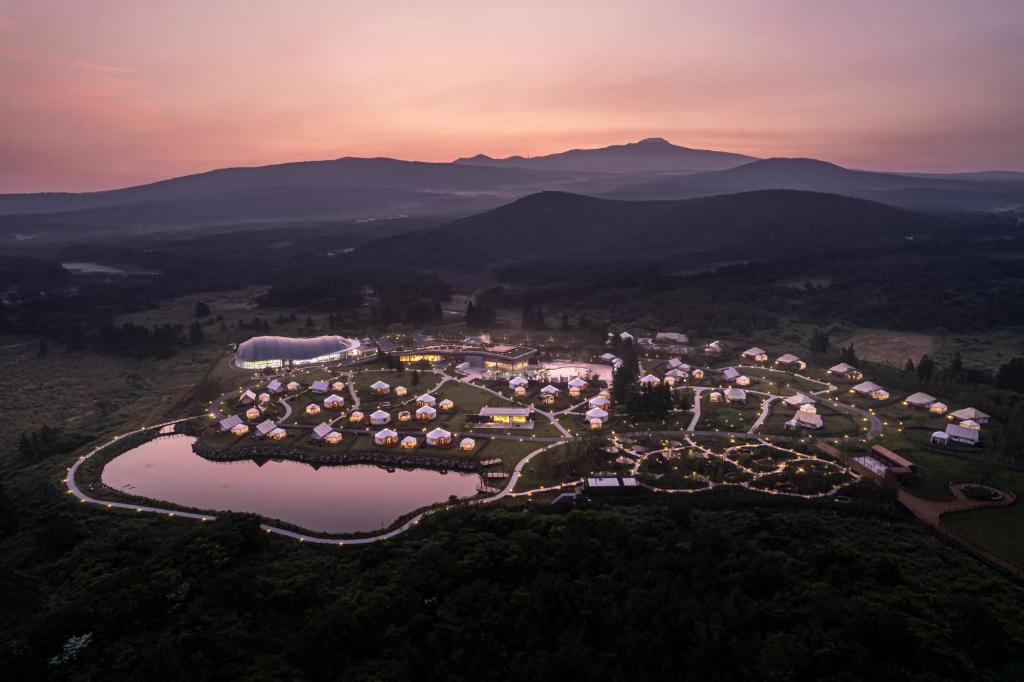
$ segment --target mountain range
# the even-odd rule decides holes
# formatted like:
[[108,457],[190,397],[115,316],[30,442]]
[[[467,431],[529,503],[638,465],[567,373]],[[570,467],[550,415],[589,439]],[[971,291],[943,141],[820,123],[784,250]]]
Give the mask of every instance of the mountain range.
[[228,168],[115,190],[83,193],[0,194],[0,247],[125,234],[145,234],[244,223],[279,224],[292,221],[371,220],[397,216],[460,216],[485,211],[538,192],[558,191],[615,199],[644,200],[677,200],[770,189],[791,189],[839,194],[922,211],[981,211],[1020,210],[1024,205],[1024,174],[1007,171],[949,174],[904,174],[853,170],[815,159],[756,159],[744,155],[676,146],[659,138],[595,149],[577,149],[545,156],[496,159],[480,155],[447,163],[431,163],[381,158],[345,158],[244,168]]

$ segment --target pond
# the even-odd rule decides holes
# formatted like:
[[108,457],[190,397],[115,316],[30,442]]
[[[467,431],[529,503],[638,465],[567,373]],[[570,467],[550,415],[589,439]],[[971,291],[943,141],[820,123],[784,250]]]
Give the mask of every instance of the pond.
[[434,503],[447,501],[451,495],[473,497],[480,479],[478,475],[452,472],[446,474],[426,469],[388,471],[368,465],[326,466],[315,469],[306,464],[292,461],[268,461],[260,465],[253,461],[213,462],[198,456],[191,449],[194,437],[173,434],[154,439],[115,458],[103,468],[102,483],[125,493],[206,510],[223,510],[255,513],[268,518],[281,520],[313,531],[340,533],[381,530],[406,513]]

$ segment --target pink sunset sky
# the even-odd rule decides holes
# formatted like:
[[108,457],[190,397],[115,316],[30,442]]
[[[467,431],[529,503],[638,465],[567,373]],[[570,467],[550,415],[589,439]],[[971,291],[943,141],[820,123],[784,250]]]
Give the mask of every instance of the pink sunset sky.
[[939,171],[1024,168],[1024,4],[1023,0],[947,1],[646,1],[388,2],[218,0],[161,2],[113,0],[0,1],[0,192],[105,189],[222,167],[348,156],[381,156],[442,162],[477,153],[534,155],[660,136],[681,145],[767,156],[810,156],[860,168]]

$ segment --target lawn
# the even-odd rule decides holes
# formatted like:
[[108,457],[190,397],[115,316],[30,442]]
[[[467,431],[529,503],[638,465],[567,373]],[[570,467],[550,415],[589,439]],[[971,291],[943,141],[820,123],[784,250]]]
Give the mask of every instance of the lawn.
[[1011,506],[976,510],[946,515],[942,518],[943,523],[998,554],[1024,566],[1024,504],[1021,500],[1024,496],[1024,473],[1016,471],[1002,470],[992,481],[998,485],[1014,490],[1018,497],[1017,503]]

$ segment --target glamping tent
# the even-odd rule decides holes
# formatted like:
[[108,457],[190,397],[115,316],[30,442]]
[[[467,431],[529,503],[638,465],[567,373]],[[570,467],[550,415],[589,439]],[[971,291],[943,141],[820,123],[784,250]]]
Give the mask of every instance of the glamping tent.
[[436,416],[437,412],[435,408],[428,405],[417,408],[415,413],[417,420],[426,421],[433,420]]
[[451,442],[451,433],[445,429],[439,428],[435,428],[426,434],[426,441],[428,445],[439,447],[448,446]]
[[375,410],[369,417],[371,425],[382,425],[386,424],[390,421],[391,417],[388,412],[381,410]]
[[397,443],[398,436],[397,432],[389,428],[384,428],[374,434],[373,438],[376,445],[383,446],[391,446]]

